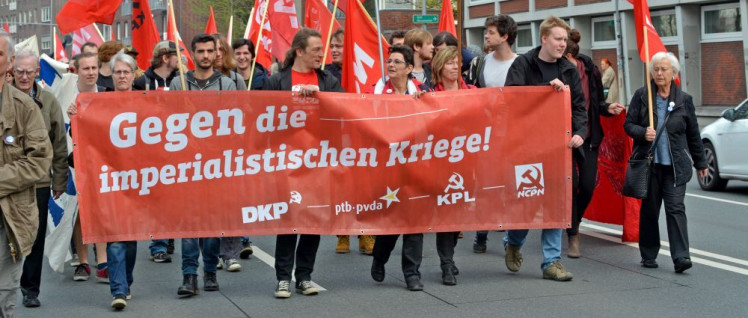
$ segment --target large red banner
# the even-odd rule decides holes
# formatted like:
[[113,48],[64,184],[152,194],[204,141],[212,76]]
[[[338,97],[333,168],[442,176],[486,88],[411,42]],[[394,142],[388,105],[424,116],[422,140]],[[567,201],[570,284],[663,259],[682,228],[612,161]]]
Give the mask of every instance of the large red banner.
[[73,117],[77,182],[80,193],[80,212],[85,242],[299,233],[318,234],[383,234],[526,228],[568,228],[571,205],[571,152],[566,146],[570,138],[570,93],[556,93],[547,87],[510,87],[427,94],[418,99],[409,96],[321,93],[305,99],[288,92],[267,91],[84,93],[78,96],[79,115]]

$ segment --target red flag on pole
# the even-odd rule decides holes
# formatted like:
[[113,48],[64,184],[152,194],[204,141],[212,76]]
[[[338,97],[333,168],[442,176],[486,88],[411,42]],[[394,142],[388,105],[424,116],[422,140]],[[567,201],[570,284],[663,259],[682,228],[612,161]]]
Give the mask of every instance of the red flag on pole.
[[111,25],[114,20],[116,12],[120,5],[121,0],[69,0],[63,6],[57,15],[56,19],[59,29],[62,35],[96,22]]
[[290,49],[292,40],[299,28],[294,1],[295,0],[271,0],[267,18],[270,22],[272,33],[272,47],[271,52],[274,57],[279,60],[284,60],[286,52]]
[[[262,22],[262,16],[265,11],[264,7],[267,1],[263,0],[255,1],[254,14],[251,18],[251,25],[250,32],[247,39],[255,45],[257,52],[256,57],[256,62],[269,69],[272,64],[272,56],[270,52],[272,47],[271,30],[271,26],[268,17],[265,18],[264,26],[259,26]],[[260,30],[262,30],[261,37],[259,34]],[[260,36],[260,40],[258,42],[258,36]],[[267,13],[269,16],[269,7]]]
[[[357,0],[343,0],[349,2],[346,16],[343,58],[343,63],[342,86],[347,92],[360,93],[365,91],[376,83],[381,77],[381,63],[384,63],[378,59],[379,55],[378,41],[381,36],[374,21],[370,17],[361,3]],[[383,40],[383,50],[385,53],[389,51],[389,45]],[[358,23],[347,23],[354,21]]]
[[[305,7],[305,25],[309,28],[317,30],[322,36],[323,43],[327,40],[330,29],[330,23],[332,20],[333,24],[332,31],[334,32],[341,28],[341,27],[337,20],[333,20],[332,14],[321,0],[308,0]],[[325,59],[326,62],[332,62],[332,56],[328,49],[327,57]],[[338,4],[346,1],[344,0],[338,0]]]
[[180,49],[181,47],[184,51],[184,55],[187,60],[187,65],[188,69],[194,69],[194,62],[189,51],[182,40],[180,35],[177,30],[176,35],[174,31],[176,29],[174,26],[174,22],[171,17],[172,17],[171,11],[174,9],[169,5],[167,16],[167,21],[166,40],[171,41],[178,41]]
[[55,29],[54,31],[55,47],[55,51],[54,56],[55,60],[60,61],[67,63],[68,59],[61,41]]
[[153,19],[148,0],[133,0],[132,23],[132,45],[139,53],[137,57],[137,63],[140,69],[146,69],[150,66],[153,48],[160,40],[158,32]]
[[209,19],[206,25],[205,33],[208,34],[217,34],[219,33],[217,27],[214,16],[214,12],[212,6],[210,6],[210,14]]
[[439,19],[438,30],[439,32],[446,31],[457,37],[457,33],[456,30],[454,17],[451,0],[442,0],[442,6],[441,11]]
[[72,55],[76,55],[81,53],[81,48],[83,44],[87,42],[91,42],[99,46],[104,42],[104,39],[101,37],[94,24],[89,25],[73,31],[72,34],[73,43],[72,46]]
[[9,26],[7,22],[5,22],[3,26],[3,28],[6,32],[6,33],[10,34],[10,31]]
[[[652,23],[649,8],[646,0],[629,0],[629,2],[633,4],[634,8],[635,27],[637,40],[637,44],[639,51],[641,60],[644,61],[650,60],[653,55],[659,52],[665,52],[667,51]],[[649,48],[649,57],[646,56],[644,48],[644,43],[643,30],[645,26],[648,32],[647,36]]]

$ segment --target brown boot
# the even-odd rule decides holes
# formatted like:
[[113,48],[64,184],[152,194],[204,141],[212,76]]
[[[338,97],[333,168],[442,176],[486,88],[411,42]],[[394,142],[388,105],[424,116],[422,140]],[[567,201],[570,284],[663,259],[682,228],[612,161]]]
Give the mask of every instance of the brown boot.
[[581,257],[581,253],[579,249],[580,240],[580,236],[581,235],[578,234],[574,235],[570,235],[568,236],[569,244],[567,255],[570,258],[577,258]]
[[338,240],[335,251],[340,254],[348,253],[350,252],[349,243],[349,239],[350,240],[348,235],[338,235]]
[[361,235],[359,239],[359,251],[364,254],[371,255],[372,255],[373,252],[374,242],[375,241],[374,236],[370,235]]

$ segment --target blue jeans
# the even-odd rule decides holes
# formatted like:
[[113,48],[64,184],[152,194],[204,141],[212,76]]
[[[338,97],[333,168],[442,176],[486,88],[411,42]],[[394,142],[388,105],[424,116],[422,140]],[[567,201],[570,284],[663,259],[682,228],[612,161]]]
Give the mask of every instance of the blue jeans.
[[159,253],[166,253],[167,251],[168,240],[152,240],[152,241],[149,246],[150,252],[152,256],[153,256]]
[[129,294],[130,288],[133,282],[133,269],[136,261],[137,241],[128,241],[124,242],[115,242],[107,243],[107,261],[109,273],[111,296],[121,295],[125,296]]
[[217,270],[218,258],[220,247],[220,238],[203,238],[199,239],[195,238],[183,238],[181,242],[182,246],[182,270],[184,275],[192,274],[196,275],[199,264],[198,259],[202,251],[204,267],[204,272],[211,272],[215,273]]
[[[543,262],[540,269],[544,270],[555,261],[561,259],[562,237],[563,229],[543,229],[541,236],[543,258]],[[508,230],[504,238],[504,246],[510,244],[521,248],[525,242],[529,230]]]

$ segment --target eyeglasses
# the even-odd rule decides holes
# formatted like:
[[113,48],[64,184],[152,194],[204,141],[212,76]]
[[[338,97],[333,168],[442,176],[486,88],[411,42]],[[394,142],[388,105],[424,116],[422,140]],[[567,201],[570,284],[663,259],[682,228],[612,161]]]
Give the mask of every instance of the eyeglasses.
[[389,59],[386,61],[386,65],[387,64],[393,63],[397,65],[404,64],[405,64],[405,61],[397,59]]
[[14,71],[15,75],[19,77],[23,77],[24,75],[28,77],[31,77],[35,74],[36,70],[29,70],[15,69]]
[[128,76],[132,74],[134,72],[130,71],[122,70],[112,72],[117,76]]

